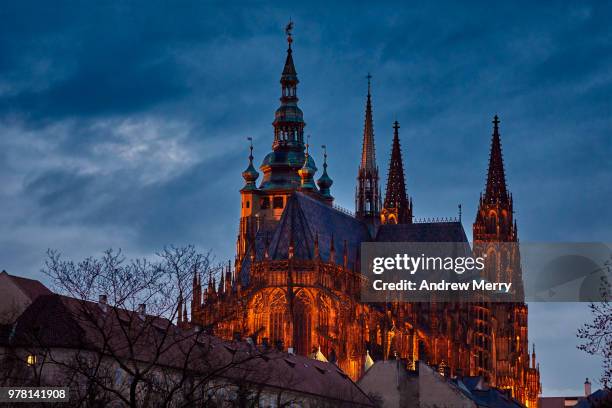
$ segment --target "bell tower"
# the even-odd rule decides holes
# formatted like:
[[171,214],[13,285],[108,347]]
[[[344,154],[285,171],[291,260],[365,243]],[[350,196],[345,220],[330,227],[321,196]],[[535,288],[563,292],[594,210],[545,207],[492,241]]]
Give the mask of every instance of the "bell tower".
[[380,223],[380,212],[382,205],[379,184],[379,177],[378,168],[376,164],[374,134],[371,97],[371,80],[372,76],[369,73],[367,77],[368,83],[368,90],[366,104],[365,120],[362,147],[362,154],[361,161],[358,172],[356,195],[356,207],[355,214],[357,218],[363,220],[368,226],[372,235],[375,235],[376,229]]

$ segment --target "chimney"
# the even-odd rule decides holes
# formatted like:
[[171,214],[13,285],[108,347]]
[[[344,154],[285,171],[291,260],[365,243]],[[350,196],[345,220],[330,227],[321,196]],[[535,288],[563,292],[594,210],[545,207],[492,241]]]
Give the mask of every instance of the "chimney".
[[588,378],[586,378],[586,380],[584,384],[585,396],[586,397],[590,396],[591,394],[591,384]]
[[103,294],[99,295],[99,302],[98,302],[101,309],[105,312],[106,312],[107,308],[107,296],[106,294]]
[[146,316],[146,304],[143,303],[138,305],[138,315],[140,319],[144,320]]

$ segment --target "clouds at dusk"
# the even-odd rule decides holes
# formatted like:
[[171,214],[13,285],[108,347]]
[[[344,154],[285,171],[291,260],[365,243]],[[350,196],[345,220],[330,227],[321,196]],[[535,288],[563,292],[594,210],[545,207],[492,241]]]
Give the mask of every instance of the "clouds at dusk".
[[[0,250],[0,269],[38,278],[46,248],[54,248],[73,258],[100,254],[106,247],[121,247],[129,256],[146,256],[166,244],[193,243],[203,250],[211,249],[220,260],[233,258],[238,225],[240,174],[247,164],[247,137],[254,137],[256,163],[270,150],[273,136],[271,124],[280,94],[279,79],[287,49],[283,29],[290,16],[294,22],[294,58],[300,81],[298,94],[318,165],[322,160],[321,143],[328,146],[332,192],[338,204],[352,209],[363,124],[367,72],[373,74],[373,101],[377,159],[382,174],[386,175],[394,119],[399,120],[407,183],[417,217],[454,217],[461,202],[468,236],[486,175],[492,116],[499,113],[508,185],[514,195],[520,241],[610,241],[612,184],[612,31],[609,27],[610,5],[585,2],[535,6],[529,3],[503,5],[450,3],[424,6],[325,3],[313,6],[302,3],[227,5],[223,3],[47,3],[16,2],[0,8]],[[563,343],[539,353],[545,390],[579,390],[584,377],[598,372],[558,374],[561,360],[579,361],[584,356],[574,349],[574,332],[585,315],[586,305],[573,305],[558,333]],[[531,338],[549,341],[542,322],[553,320],[554,307],[538,305],[531,308]],[[584,369],[597,370],[596,360]]]

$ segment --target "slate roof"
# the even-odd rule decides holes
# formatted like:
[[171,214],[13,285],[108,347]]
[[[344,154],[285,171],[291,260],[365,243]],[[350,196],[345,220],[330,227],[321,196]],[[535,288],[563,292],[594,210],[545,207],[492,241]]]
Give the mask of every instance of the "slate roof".
[[[278,223],[266,226],[257,232],[254,243],[256,250],[256,261],[263,260],[267,239],[269,246],[269,259],[278,260],[288,259],[289,242],[294,241],[294,259],[310,260],[314,258],[314,240],[318,236],[320,258],[329,262],[332,237],[334,242],[335,256],[334,261],[339,264],[343,263],[344,244],[346,240],[348,256],[348,267],[356,271],[362,242],[372,241],[366,225],[359,220],[303,193],[297,191],[287,200],[287,204]],[[437,222],[394,225],[389,224],[380,226],[374,242],[457,242],[466,243],[466,249],[469,250],[467,237],[461,222]],[[250,256],[245,256],[240,274],[242,285],[248,285],[250,266]]]
[[[279,222],[272,229],[262,228],[255,236],[256,260],[263,260],[267,238],[269,242],[269,259],[278,260],[288,259],[289,242],[293,239],[294,247],[294,259],[309,260],[314,259],[314,243],[317,236],[319,243],[319,255],[325,261],[329,261],[332,237],[334,242],[335,255],[334,262],[343,263],[344,244],[346,240],[348,256],[348,268],[355,268],[362,242],[371,240],[365,224],[351,216],[302,193],[296,192],[287,200],[287,204]],[[250,268],[250,257],[246,256],[240,274],[243,286],[248,284],[248,275]]]
[[36,299],[38,296],[51,294],[52,292],[38,280],[30,279],[17,276],[9,274],[5,271],[0,272],[6,274],[16,286],[17,286],[32,300]]
[[612,391],[608,390],[600,389],[579,401],[574,407],[577,408],[585,408],[606,407],[608,403],[612,403]]

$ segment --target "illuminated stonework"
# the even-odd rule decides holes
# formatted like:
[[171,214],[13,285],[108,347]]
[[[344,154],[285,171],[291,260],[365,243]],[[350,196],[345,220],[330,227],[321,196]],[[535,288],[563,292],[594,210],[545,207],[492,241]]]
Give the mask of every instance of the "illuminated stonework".
[[[311,180],[317,167],[305,148],[303,115],[297,104],[297,74],[294,66],[289,32],[289,47],[281,79],[281,105],[275,115],[273,150],[265,158],[260,168],[264,175],[260,185],[256,185],[259,174],[253,166],[252,147],[248,168],[243,173],[245,185],[241,192],[241,210],[235,263],[224,270],[218,283],[212,278],[204,289],[199,276],[194,277],[191,322],[206,327],[225,338],[250,336],[258,342],[308,355],[318,351],[356,380],[362,375],[365,365],[373,360],[401,358],[409,369],[414,369],[416,361],[424,361],[446,375],[483,376],[491,385],[511,390],[513,396],[530,407],[536,407],[540,390],[539,370],[535,361],[535,351],[530,355],[528,348],[527,306],[523,304],[407,303],[368,304],[360,302],[359,248],[362,241],[468,241],[460,221],[429,223],[412,222],[412,202],[406,194],[397,123],[395,127],[389,183],[384,207],[381,202],[378,185],[378,170],[375,161],[370,85],[368,91],[362,156],[356,194],[356,216],[335,208],[329,189],[332,183],[326,170],[317,187]],[[486,191],[481,199],[473,231],[474,243],[485,250],[490,242],[517,242],[517,229],[512,217],[512,198],[506,190],[498,127],[496,116]],[[508,255],[513,265],[520,265],[517,253]],[[182,312],[181,323],[188,325],[187,312]]]

